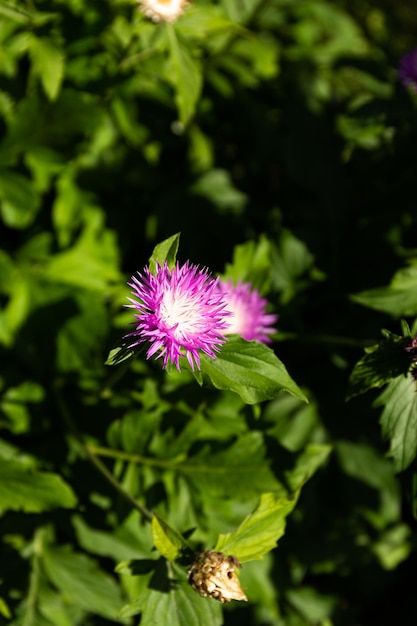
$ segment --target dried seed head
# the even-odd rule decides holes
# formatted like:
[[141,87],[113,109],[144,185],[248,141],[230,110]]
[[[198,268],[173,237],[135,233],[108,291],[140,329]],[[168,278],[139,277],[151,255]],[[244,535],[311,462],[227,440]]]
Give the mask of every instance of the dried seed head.
[[247,597],[242,591],[238,577],[236,573],[236,568],[241,568],[240,562],[233,556],[227,556],[219,552],[212,550],[208,550],[199,554],[194,562],[188,570],[188,581],[191,585],[201,596],[216,599],[226,604],[232,600],[242,600],[247,601]]

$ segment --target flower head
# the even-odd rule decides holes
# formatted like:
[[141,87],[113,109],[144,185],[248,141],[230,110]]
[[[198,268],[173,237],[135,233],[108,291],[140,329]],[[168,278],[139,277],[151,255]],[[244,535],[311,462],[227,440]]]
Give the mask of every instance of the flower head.
[[136,329],[125,337],[130,339],[129,348],[133,348],[144,342],[149,342],[147,359],[157,353],[157,358],[163,358],[163,368],[167,366],[168,362],[174,363],[179,371],[179,357],[186,356],[191,368],[200,368],[200,350],[214,359],[221,344],[225,342],[224,331],[228,324],[226,319],[229,314],[225,310],[225,302],[222,295],[217,288],[218,279],[214,279],[207,270],[187,262],[181,266],[177,263],[171,271],[165,262],[162,267],[157,266],[155,275],[151,274],[147,266],[142,273],[132,277],[129,284],[136,299],[129,298],[131,304],[126,306],[136,309]]
[[213,550],[208,550],[197,555],[197,558],[188,570],[188,581],[194,589],[203,597],[210,597],[224,603],[228,603],[232,600],[238,600],[247,601],[247,598],[240,585],[239,579],[235,571],[243,566],[234,555],[227,556],[220,552],[216,552]]
[[417,48],[415,48],[410,51],[401,57],[398,69],[398,75],[403,84],[407,87],[412,86],[416,92],[417,90]]
[[239,281],[235,286],[232,280],[218,282],[218,289],[223,295],[227,304],[227,309],[234,315],[228,320],[229,324],[227,328],[224,332],[227,334],[238,334],[248,341],[255,340],[265,343],[271,343],[270,335],[277,331],[272,325],[277,321],[278,316],[274,314],[270,314],[266,313],[267,300],[261,297],[258,291],[252,287],[251,283],[243,283]]
[[184,11],[188,3],[186,0],[140,0],[139,3],[141,11],[154,22],[174,22]]

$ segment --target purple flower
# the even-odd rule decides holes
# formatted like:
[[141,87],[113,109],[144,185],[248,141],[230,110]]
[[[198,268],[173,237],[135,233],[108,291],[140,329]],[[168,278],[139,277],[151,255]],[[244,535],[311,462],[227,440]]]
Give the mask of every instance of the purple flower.
[[402,83],[407,87],[412,86],[415,91],[417,91],[417,48],[415,48],[410,51],[402,56],[399,63],[398,71],[398,75]]
[[225,343],[224,332],[229,323],[225,320],[230,314],[225,311],[225,302],[217,287],[218,279],[214,279],[207,270],[187,262],[181,266],[177,264],[171,271],[165,262],[162,267],[157,265],[156,274],[151,274],[147,266],[143,272],[133,276],[128,284],[132,289],[132,295],[139,300],[129,298],[131,304],[126,306],[136,309],[136,329],[125,337],[131,339],[128,347],[133,348],[148,341],[147,359],[157,353],[157,358],[163,357],[163,369],[171,361],[180,371],[179,358],[185,356],[192,369],[200,369],[200,350],[214,359],[221,344]]
[[232,280],[218,282],[218,288],[220,292],[224,297],[227,303],[227,309],[234,315],[228,320],[229,324],[225,331],[225,334],[238,334],[248,341],[255,340],[265,343],[270,343],[272,339],[268,336],[277,331],[272,325],[277,321],[278,316],[274,314],[267,314],[266,309],[268,303],[250,283],[243,283],[239,281],[235,286]]

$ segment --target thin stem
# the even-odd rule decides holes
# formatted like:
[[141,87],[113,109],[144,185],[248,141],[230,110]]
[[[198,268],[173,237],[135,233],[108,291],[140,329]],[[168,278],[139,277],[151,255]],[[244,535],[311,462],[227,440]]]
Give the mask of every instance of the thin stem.
[[145,507],[129,494],[117,480],[102,461],[96,455],[92,446],[84,442],[82,437],[77,428],[59,390],[55,386],[55,396],[61,415],[81,453],[88,458],[91,463],[106,480],[111,484],[113,488],[129,502],[142,516],[146,520],[151,521],[153,516],[152,512]]
[[43,548],[43,537],[44,529],[41,528],[36,530],[33,543],[34,548],[33,551],[32,563],[27,600],[27,608],[22,622],[22,626],[32,626],[36,621],[36,610],[40,587],[41,571],[41,566],[40,562]]

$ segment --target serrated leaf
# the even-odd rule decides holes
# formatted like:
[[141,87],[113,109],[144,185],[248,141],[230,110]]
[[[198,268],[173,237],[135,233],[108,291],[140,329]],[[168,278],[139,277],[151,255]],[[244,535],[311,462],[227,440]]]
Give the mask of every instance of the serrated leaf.
[[309,445],[297,459],[296,467],[286,475],[286,483],[293,493],[288,496],[279,495],[272,493],[265,493],[261,495],[260,501],[253,513],[246,517],[235,532],[220,535],[215,547],[215,551],[220,551],[228,555],[231,554],[237,557],[239,561],[244,562],[256,559],[262,559],[265,554],[274,549],[278,541],[285,531],[286,518],[293,509],[295,505],[302,487],[327,457],[331,448],[325,445]]
[[288,373],[284,365],[269,347],[255,341],[248,342],[238,337],[231,337],[223,346],[219,355],[214,360],[203,354],[201,356],[201,372],[209,377],[213,385],[218,389],[234,391],[239,394],[244,402],[252,404],[276,398],[280,392],[285,391],[307,402],[307,398]]
[[43,88],[48,98],[52,101],[56,99],[60,91],[61,86],[64,74],[65,58],[63,51],[55,46],[50,39],[36,37],[32,35],[30,42],[30,53],[34,70],[38,75],[42,83]]
[[162,266],[166,261],[169,268],[172,269],[176,262],[176,257],[178,250],[180,237],[180,233],[176,233],[176,234],[156,245],[149,260],[149,269],[152,274],[156,273],[156,265]]
[[17,461],[0,459],[0,510],[22,510],[26,512],[39,512],[58,507],[72,508],[76,505],[77,500],[72,490],[63,480],[60,476],[52,473],[31,470]]
[[397,472],[403,471],[409,466],[416,456],[417,452],[417,393],[412,377],[399,376],[390,382],[387,387],[375,402],[375,406],[384,406],[380,420],[383,436],[389,440],[390,446],[388,454],[393,459],[395,468]]
[[286,518],[295,506],[298,494],[289,499],[275,496],[271,493],[266,493],[261,496],[258,507],[246,518],[235,532],[220,535],[215,547],[215,551],[220,551],[227,555],[233,555],[242,563],[253,560],[262,559],[264,555],[276,547],[278,541],[285,531]]
[[370,347],[365,350],[366,354],[358,361],[353,370],[350,377],[348,398],[364,393],[370,389],[381,387],[397,376],[406,374],[410,366],[410,357],[405,348],[410,342],[410,338],[397,336],[390,333],[386,333],[386,337],[382,342]]
[[161,517],[154,513],[152,519],[151,525],[152,531],[152,536],[154,545],[161,555],[170,561],[175,561],[181,554],[183,550],[187,548],[187,543],[183,537],[174,529],[169,526]]
[[44,550],[43,565],[48,578],[61,592],[68,601],[91,613],[95,613],[108,619],[118,621],[120,610],[122,606],[122,600],[120,591],[114,579],[100,569],[97,563],[83,554],[73,553],[69,547],[51,547]]
[[167,78],[172,85],[175,91],[175,99],[179,115],[179,119],[183,126],[186,126],[194,114],[201,91],[202,85],[202,70],[200,64],[192,55],[192,49],[183,41],[178,40],[174,25],[167,25],[169,60],[167,67]]

